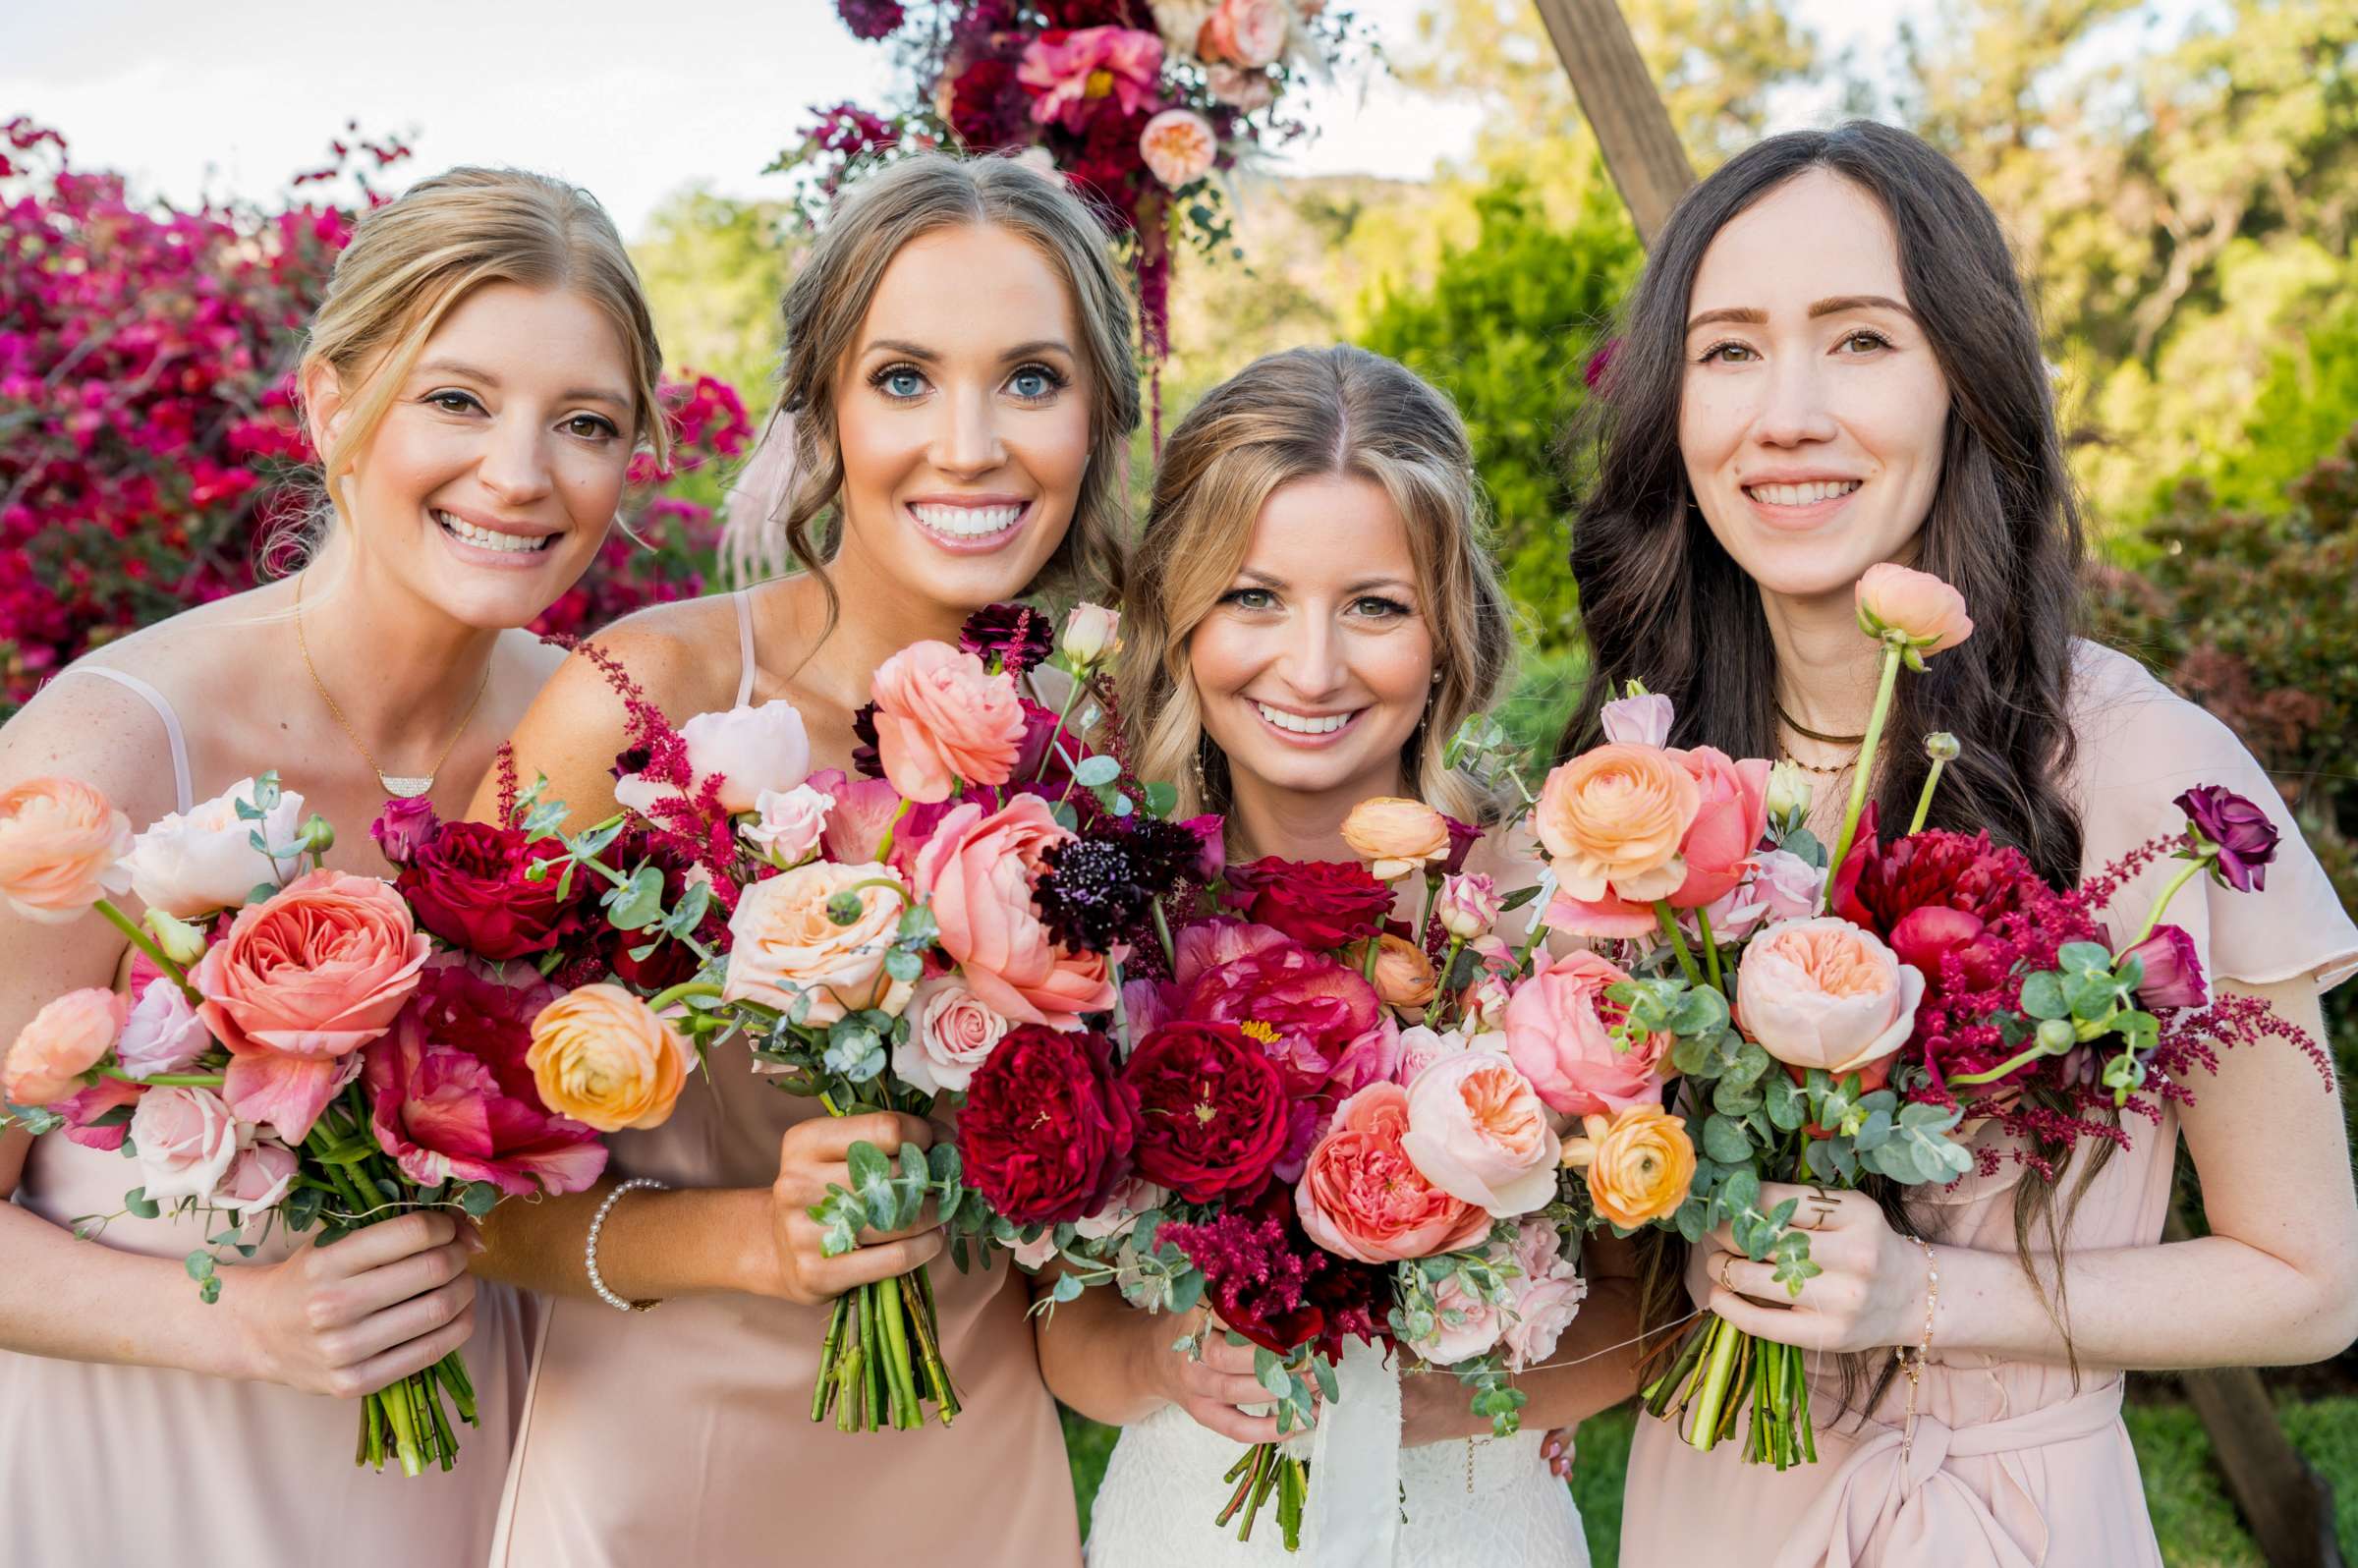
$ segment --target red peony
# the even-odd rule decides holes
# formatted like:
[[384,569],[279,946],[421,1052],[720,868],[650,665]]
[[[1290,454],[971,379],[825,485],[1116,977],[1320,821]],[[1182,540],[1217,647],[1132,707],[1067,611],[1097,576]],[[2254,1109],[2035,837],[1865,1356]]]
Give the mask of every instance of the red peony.
[[1010,1031],[974,1075],[958,1126],[965,1180],[1009,1220],[1019,1225],[1070,1223],[1097,1211],[1129,1173],[1139,1119],[1135,1090],[1114,1075],[1111,1041],[1092,1031],[1064,1032],[1027,1025]]
[[1970,836],[1943,830],[1927,830],[1881,844],[1875,834],[1875,808],[1871,806],[1861,819],[1858,838],[1835,878],[1833,912],[1886,939],[1909,912],[1929,904],[1963,911],[1987,923],[2022,908],[2030,895],[2048,889],[2020,849],[1993,844],[1985,831]]
[[580,925],[582,909],[594,888],[589,878],[576,876],[570,893],[560,896],[560,876],[554,871],[539,881],[528,880],[526,870],[535,861],[551,857],[554,844],[530,842],[520,829],[463,820],[439,824],[400,870],[394,887],[410,903],[420,926],[453,946],[496,963],[547,951]]
[[1251,921],[1272,927],[1314,949],[1330,950],[1376,935],[1392,904],[1392,891],[1358,863],[1301,863],[1270,857],[1227,869],[1228,903]]
[[513,1197],[542,1191],[556,1196],[586,1190],[603,1170],[607,1153],[594,1129],[546,1110],[526,1060],[533,1018],[560,993],[526,971],[523,983],[511,984],[476,974],[464,960],[446,954],[428,966],[414,996],[388,1032],[364,1049],[363,1071],[376,1141],[406,1174],[421,1184],[487,1181]]
[[1209,1203],[1230,1195],[1248,1199],[1261,1192],[1289,1140],[1290,1108],[1280,1071],[1254,1039],[1232,1025],[1181,1021],[1147,1034],[1123,1069],[1123,1079],[1136,1091],[1140,1111],[1136,1163],[1141,1173],[1190,1203]]

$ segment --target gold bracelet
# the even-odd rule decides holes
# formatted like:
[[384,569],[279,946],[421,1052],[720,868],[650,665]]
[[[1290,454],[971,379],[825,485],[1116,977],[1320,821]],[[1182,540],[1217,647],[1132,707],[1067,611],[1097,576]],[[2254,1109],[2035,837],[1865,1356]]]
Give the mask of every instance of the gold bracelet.
[[1937,1309],[1938,1278],[1936,1254],[1932,1245],[1921,1237],[1912,1238],[1924,1253],[1927,1264],[1927,1304],[1923,1336],[1912,1362],[1905,1346],[1895,1347],[1896,1354],[1909,1381],[1905,1428],[1903,1431],[1902,1458],[1904,1462],[1910,1452],[1918,1412],[1922,1370],[1926,1364],[1933,1341],[1935,1316]]

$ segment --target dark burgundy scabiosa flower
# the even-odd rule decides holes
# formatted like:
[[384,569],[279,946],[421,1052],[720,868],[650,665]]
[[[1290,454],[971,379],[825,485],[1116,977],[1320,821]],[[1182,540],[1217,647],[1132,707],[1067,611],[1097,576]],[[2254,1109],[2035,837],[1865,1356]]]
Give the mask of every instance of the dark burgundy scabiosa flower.
[[1227,904],[1252,922],[1271,927],[1314,949],[1327,950],[1367,939],[1378,933],[1392,903],[1392,891],[1358,863],[1303,863],[1268,857],[1227,869]]
[[2174,799],[2172,803],[2185,812],[2201,842],[2217,847],[2216,870],[2221,882],[2241,893],[2265,888],[2265,868],[2274,860],[2280,834],[2263,810],[2248,799],[2218,785],[2191,788]]
[[1048,615],[1022,603],[993,603],[972,613],[960,629],[959,647],[983,659],[985,663],[1021,677],[1039,664],[1053,648],[1055,629]]
[[1189,1203],[1209,1203],[1228,1197],[1248,1200],[1262,1192],[1288,1142],[1291,1119],[1283,1077],[1257,1041],[1233,1025],[1179,1021],[1148,1033],[1123,1068],[1123,1078],[1137,1092],[1141,1117],[1136,1155],[1139,1172]]
[[883,778],[876,721],[877,705],[871,700],[858,708],[854,713],[853,728],[857,744],[852,754],[855,770],[864,777],[877,779]]
[[1108,833],[1063,841],[1046,849],[1041,857],[1046,869],[1034,886],[1034,899],[1045,926],[1061,943],[1075,951],[1104,952],[1135,929],[1145,918],[1154,891],[1144,883],[1126,834]]

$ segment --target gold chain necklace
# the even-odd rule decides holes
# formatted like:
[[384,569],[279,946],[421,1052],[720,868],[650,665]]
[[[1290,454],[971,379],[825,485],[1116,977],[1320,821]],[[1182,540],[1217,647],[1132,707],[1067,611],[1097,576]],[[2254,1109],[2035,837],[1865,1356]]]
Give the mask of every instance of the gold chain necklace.
[[390,797],[408,799],[428,795],[439,771],[466,731],[487,688],[491,669],[488,659],[476,695],[450,740],[425,776],[389,775],[382,769],[317,673],[309,655],[302,618],[302,597],[308,570],[298,576],[295,599],[295,619],[299,647],[309,675],[339,726],[371,768]]

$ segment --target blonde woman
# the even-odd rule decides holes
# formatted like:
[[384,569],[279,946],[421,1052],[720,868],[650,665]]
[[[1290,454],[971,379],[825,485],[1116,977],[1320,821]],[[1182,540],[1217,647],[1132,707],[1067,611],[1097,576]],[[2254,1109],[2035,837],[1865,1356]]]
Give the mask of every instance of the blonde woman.
[[[847,1176],[852,1141],[931,1141],[914,1117],[827,1118],[814,1102],[782,1093],[738,1063],[720,1062],[660,1129],[617,1135],[609,1180],[589,1194],[499,1212],[480,1268],[553,1294],[494,1562],[519,1568],[875,1558],[1030,1567],[1078,1562],[1079,1541],[1058,1421],[1034,1358],[1025,1288],[1013,1270],[934,1271],[945,1358],[961,1377],[965,1408],[953,1427],[852,1438],[809,1420],[827,1305],[849,1288],[930,1261],[943,1246],[930,1223],[827,1259],[806,1208]],[[797,450],[779,523],[804,571],[726,598],[667,605],[627,619],[599,641],[669,716],[786,699],[803,714],[816,766],[851,767],[854,717],[882,659],[917,639],[952,640],[971,611],[1061,580],[1085,585],[1113,569],[1125,446],[1140,412],[1127,298],[1094,219],[1060,182],[1013,162],[925,155],[875,173],[842,196],[787,297],[782,417]],[[516,735],[520,763],[592,819],[609,809],[626,712],[599,673],[578,660],[560,673]]]
[[[1173,432],[1130,577],[1119,681],[1139,772],[1181,780],[1182,812],[1224,812],[1230,860],[1273,855],[1303,861],[1354,860],[1340,829],[1351,807],[1373,796],[1416,796],[1467,822],[1495,819],[1490,803],[1441,759],[1458,722],[1496,700],[1511,656],[1509,614],[1492,570],[1465,430],[1446,398],[1394,362],[1343,346],[1265,357],[1211,392]],[[1273,1528],[1241,1544],[1211,1523],[1229,1491],[1220,1479],[1241,1445],[1276,1436],[1253,1371],[1252,1352],[1211,1335],[1200,1362],[1170,1349],[1182,1327],[1098,1290],[1057,1310],[1039,1330],[1042,1369],[1057,1396],[1087,1415],[1126,1427],[1093,1508],[1092,1568],[1232,1563],[1261,1557],[1311,1564],[1561,1565],[1588,1561],[1579,1514],[1543,1454],[1543,1432],[1610,1406],[1634,1386],[1625,1354],[1528,1373],[1524,1433],[1494,1441],[1452,1375],[1401,1377],[1375,1353],[1354,1345],[1343,1363],[1339,1402],[1321,1413],[1302,1554],[1286,1559]],[[1590,1297],[1556,1355],[1566,1362],[1634,1333],[1634,1299],[1614,1258],[1592,1248]],[[1538,868],[1492,839],[1472,862],[1511,887],[1534,881]]]
[[[328,862],[356,873],[388,871],[365,831],[389,792],[414,779],[444,812],[462,812],[503,736],[553,668],[554,656],[522,631],[585,570],[612,523],[633,450],[664,440],[654,393],[661,356],[636,276],[612,224],[585,192],[530,174],[461,169],[424,181],[361,221],[311,326],[300,376],[306,417],[330,499],[297,576],[180,615],[109,645],[63,672],[0,733],[0,786],[60,774],[98,786],[139,824],[206,799],[267,768],[344,830]],[[417,1215],[377,1225],[324,1251],[277,1232],[248,1265],[227,1268],[218,1304],[202,1305],[180,1260],[214,1228],[201,1217],[118,1215],[137,1173],[117,1154],[14,1131],[0,1141],[0,1503],[14,1562],[66,1564],[235,1558],[245,1564],[418,1565],[478,1561],[486,1548],[524,1377],[521,1302],[506,1288],[477,1289],[464,1271],[468,1249],[446,1217]],[[353,1399],[465,1347],[483,1425],[465,1434],[459,1469],[412,1480],[355,1469]],[[0,913],[0,1038],[63,989],[114,981],[126,945],[102,921],[44,926]],[[69,1228],[90,1214],[117,1214],[88,1242]]]

